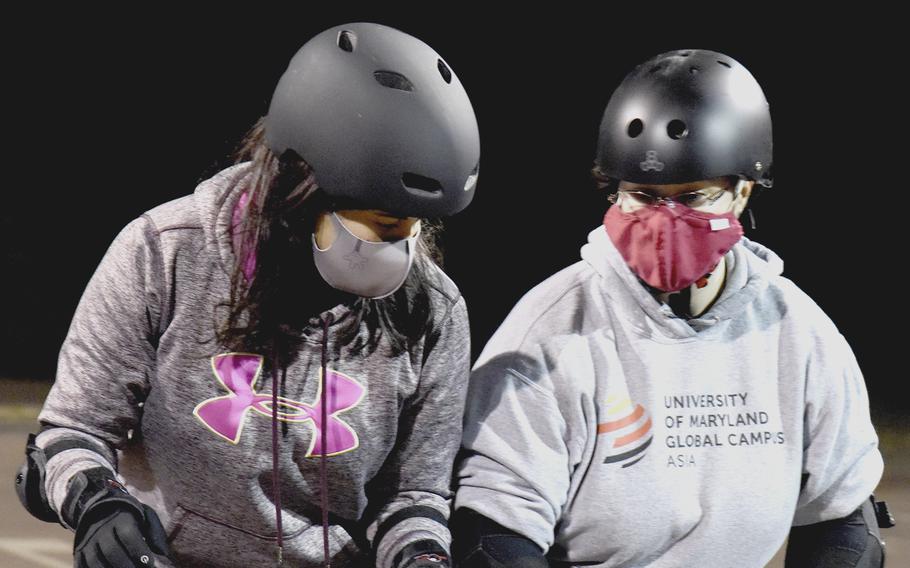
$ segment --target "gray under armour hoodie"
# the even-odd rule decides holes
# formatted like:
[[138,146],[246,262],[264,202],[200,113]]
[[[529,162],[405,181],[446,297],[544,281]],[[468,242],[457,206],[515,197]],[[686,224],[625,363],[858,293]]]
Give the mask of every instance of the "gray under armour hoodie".
[[[39,447],[57,449],[47,465],[46,489],[51,505],[59,512],[74,473],[101,465],[117,471],[131,494],[154,508],[161,518],[174,553],[173,565],[159,558],[159,566],[204,567],[274,566],[276,557],[276,508],[272,487],[272,383],[262,354],[225,352],[214,339],[215,307],[229,297],[229,272],[235,261],[231,240],[232,215],[249,174],[249,164],[239,164],[200,184],[194,193],[155,208],[128,224],[112,243],[83,294],[59,356],[56,380],[38,419],[49,428],[38,436]],[[461,421],[470,363],[469,329],[465,301],[454,283],[435,265],[425,259],[432,282],[428,293],[436,313],[429,330],[415,348],[394,357],[386,339],[368,356],[338,343],[337,330],[355,314],[343,303],[311,318],[302,354],[288,367],[277,413],[288,433],[279,437],[278,478],[280,482],[285,565],[321,566],[323,561],[319,461],[324,453],[327,461],[330,560],[334,567],[371,566],[371,551],[379,568],[394,568],[396,554],[409,543],[432,538],[448,550],[451,465],[461,437]],[[332,354],[324,380],[320,372],[322,347]],[[330,311],[335,320],[323,334],[323,321]],[[322,424],[322,404],[329,406]]]
[[469,389],[463,441],[466,457],[456,468],[455,508],[468,507],[525,536],[547,551],[551,566],[678,568],[682,566],[763,567],[782,545],[791,527],[843,517],[856,509],[876,487],[883,469],[862,375],[848,343],[821,309],[782,274],[782,262],[771,250],[744,238],[726,254],[727,277],[724,289],[711,309],[696,319],[681,319],[651,295],[623,260],[602,226],[595,228],[581,250],[582,259],[530,290],[516,305],[475,362]]

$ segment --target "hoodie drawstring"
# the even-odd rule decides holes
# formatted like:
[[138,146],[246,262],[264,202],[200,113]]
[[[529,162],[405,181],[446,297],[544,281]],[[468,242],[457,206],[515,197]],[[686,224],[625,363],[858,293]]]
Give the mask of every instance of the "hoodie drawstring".
[[322,517],[324,557],[324,568],[329,568],[329,545],[328,534],[329,530],[328,511],[328,493],[326,451],[328,447],[326,425],[328,421],[327,412],[327,393],[328,389],[327,378],[327,349],[328,329],[334,317],[330,311],[324,321],[321,363],[322,367],[321,409],[322,413],[320,430],[321,438],[320,473],[320,490]]
[[[272,482],[275,499],[275,506],[277,539],[277,567],[283,566],[283,532],[281,511],[282,511],[279,475],[278,414],[278,394],[279,386],[277,364],[277,351],[273,351],[272,426]],[[327,465],[325,451],[328,446],[326,427],[319,428],[321,436],[320,473],[320,505],[322,516],[324,567],[330,568],[329,555],[329,527]],[[323,334],[321,356],[321,402],[322,409],[321,424],[325,425],[328,421],[327,410],[328,391],[327,378],[327,347],[329,327],[333,321],[333,314],[329,312],[323,322]],[[286,374],[286,369],[282,368],[282,375]]]
[[283,566],[283,532],[281,511],[282,511],[279,476],[279,458],[278,435],[277,436],[278,424],[277,412],[278,404],[278,393],[279,387],[278,374],[277,351],[273,351],[272,418],[272,478],[273,492],[275,496],[276,529],[277,533],[277,567]]

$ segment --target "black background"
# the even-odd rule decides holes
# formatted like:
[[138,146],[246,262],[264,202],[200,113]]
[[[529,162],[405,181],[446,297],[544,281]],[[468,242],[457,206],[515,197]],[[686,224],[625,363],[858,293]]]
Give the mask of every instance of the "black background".
[[769,15],[761,5],[739,14],[718,11],[669,13],[647,4],[572,13],[558,10],[434,4],[416,12],[386,9],[315,11],[309,2],[291,10],[265,4],[198,16],[165,12],[33,14],[6,22],[21,38],[6,44],[7,140],[5,201],[0,210],[4,289],[0,376],[52,380],[58,351],[83,288],[113,237],[127,222],[157,204],[192,192],[197,182],[230,163],[230,152],[249,126],[266,111],[272,88],[294,53],[312,34],[346,21],[374,21],[397,27],[429,43],[446,59],[465,86],[476,110],[482,141],[482,169],[476,197],[469,209],[445,222],[446,269],[469,301],[475,356],[518,298],[535,284],[575,260],[589,230],[600,222],[607,202],[588,179],[600,116],[611,93],[631,67],[655,54],[672,49],[703,48],[721,51],[743,63],[764,87],[774,122],[776,186],[752,202],[759,228],[746,234],[776,251],[785,261],[785,274],[816,300],[849,340],[863,368],[875,407],[904,414],[906,257],[902,228],[905,222],[905,96],[900,89],[907,55],[887,27],[888,15],[856,12],[813,14],[801,21],[790,14]]

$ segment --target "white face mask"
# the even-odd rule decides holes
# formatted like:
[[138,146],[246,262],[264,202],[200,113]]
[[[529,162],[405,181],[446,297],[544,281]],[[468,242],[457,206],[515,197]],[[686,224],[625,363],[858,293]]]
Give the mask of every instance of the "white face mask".
[[329,285],[337,289],[371,299],[379,299],[392,294],[404,283],[413,261],[414,253],[419,232],[409,237],[391,242],[375,242],[363,240],[350,232],[333,211],[330,217],[335,228],[336,239],[327,249],[321,249],[317,246],[315,235],[311,236],[315,264],[320,274]]

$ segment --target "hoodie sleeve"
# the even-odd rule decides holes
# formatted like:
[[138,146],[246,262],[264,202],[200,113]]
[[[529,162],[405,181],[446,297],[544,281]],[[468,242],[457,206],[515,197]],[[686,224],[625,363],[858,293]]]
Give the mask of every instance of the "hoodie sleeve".
[[841,334],[834,330],[816,343],[815,350],[810,357],[807,373],[803,447],[803,483],[793,524],[797,526],[841,518],[855,511],[876,487],[881,477],[883,466],[882,458],[877,446],[878,439],[870,418],[868,397],[863,377],[851,348]]
[[462,461],[456,466],[457,491],[454,509],[468,508],[531,540],[545,552],[553,545],[555,527],[567,498],[570,481],[571,445],[568,426],[558,400],[548,386],[551,379],[545,357],[538,345],[525,343],[520,349],[494,353],[486,352],[472,372],[465,414]]
[[70,481],[78,471],[100,466],[116,471],[116,449],[126,445],[131,431],[138,426],[143,402],[149,390],[149,377],[154,371],[159,316],[158,276],[163,271],[156,233],[151,221],[144,216],[128,224],[113,241],[84,291],[59,354],[56,378],[38,418],[43,428],[36,441],[48,456],[45,485],[50,505],[59,513]]
[[567,503],[573,474],[581,464],[589,425],[585,413],[585,391],[589,389],[593,374],[567,373],[566,362],[584,362],[567,349],[568,343],[579,339],[576,333],[566,334],[565,330],[577,329],[586,309],[581,295],[569,293],[581,284],[575,265],[534,287],[518,301],[485,346],[472,370],[465,413],[462,458],[455,468],[457,487],[454,509],[468,508],[532,541],[545,553],[553,545],[555,528]]
[[394,455],[384,467],[385,474],[375,481],[390,485],[390,496],[367,531],[376,555],[376,567],[381,568],[399,568],[410,559],[402,557],[402,551],[411,544],[421,548],[421,543],[437,544],[448,554],[451,539],[448,524],[451,495],[450,485],[453,461],[461,440],[462,417],[470,367],[470,335],[466,301],[460,296],[451,306],[425,358],[415,394],[405,402],[399,422],[400,437]]

